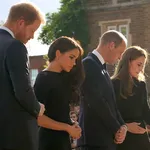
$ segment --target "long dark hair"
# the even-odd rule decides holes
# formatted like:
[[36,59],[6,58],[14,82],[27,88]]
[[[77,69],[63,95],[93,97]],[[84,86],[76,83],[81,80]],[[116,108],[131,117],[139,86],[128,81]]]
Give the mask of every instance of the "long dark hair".
[[[127,96],[131,96],[133,94],[132,89],[133,91],[133,86],[134,82],[132,77],[130,76],[129,71],[129,66],[130,62],[133,62],[131,61],[138,59],[136,58],[142,57],[142,56],[146,58],[146,62],[147,60],[147,55],[148,55],[146,51],[147,50],[145,50],[138,46],[132,46],[128,48],[123,54],[121,59],[116,67],[114,75],[112,76],[112,80],[116,79],[120,79],[120,94],[123,98],[127,98]],[[145,79],[144,73],[145,65],[144,63],[143,71],[139,74],[139,75],[137,80],[142,81],[146,80]]]
[[72,89],[72,99],[70,101],[71,104],[78,104],[80,99],[80,90],[79,90],[82,83],[84,79],[84,74],[82,60],[83,50],[79,43],[72,38],[64,36],[62,36],[55,40],[50,46],[48,53],[49,62],[51,62],[55,59],[56,55],[56,51],[58,50],[62,53],[64,53],[70,51],[74,49],[78,49],[80,53],[79,52],[79,56],[76,60],[76,64],[73,68],[69,73],[67,73],[63,71],[63,73],[67,75],[70,81],[70,82]]

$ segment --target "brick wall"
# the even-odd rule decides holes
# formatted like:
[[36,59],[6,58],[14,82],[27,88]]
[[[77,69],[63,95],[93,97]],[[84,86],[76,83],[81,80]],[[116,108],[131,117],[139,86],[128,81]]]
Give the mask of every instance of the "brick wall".
[[44,56],[31,56],[29,57],[30,63],[30,69],[38,69],[38,71],[40,71],[44,69],[44,66],[46,63],[43,57]]
[[86,1],[89,6],[93,5],[92,6],[96,4],[99,5],[103,6],[104,5],[112,4],[112,0],[86,0]]

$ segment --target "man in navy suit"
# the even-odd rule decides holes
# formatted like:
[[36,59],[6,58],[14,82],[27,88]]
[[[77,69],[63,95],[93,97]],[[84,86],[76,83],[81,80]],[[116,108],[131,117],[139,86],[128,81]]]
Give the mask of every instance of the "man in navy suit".
[[114,30],[110,30],[103,34],[100,39],[100,42],[97,48],[84,59],[83,63],[85,71],[85,80],[81,88],[82,98],[80,109],[79,124],[82,129],[82,135],[78,142],[78,149],[83,150],[116,150],[116,144],[120,144],[124,141],[126,134],[127,128],[116,106],[115,97],[112,84],[108,73],[106,67],[106,63],[110,64],[114,64],[120,58],[126,47],[127,42],[125,37],[120,33]]
[[38,132],[37,117],[43,115],[45,109],[43,104],[38,103],[32,88],[31,85],[29,74],[28,52],[24,44],[28,42],[33,37],[35,32],[43,21],[44,21],[41,14],[37,8],[33,5],[29,3],[18,3],[20,4],[13,5],[10,10],[8,18],[5,24],[0,29],[0,150],[38,150]]

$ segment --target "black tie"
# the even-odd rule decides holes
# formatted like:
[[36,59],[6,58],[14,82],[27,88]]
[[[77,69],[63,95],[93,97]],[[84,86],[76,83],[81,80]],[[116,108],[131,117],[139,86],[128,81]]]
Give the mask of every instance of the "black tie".
[[103,67],[106,71],[107,67],[106,69],[106,63],[105,64],[104,62]]

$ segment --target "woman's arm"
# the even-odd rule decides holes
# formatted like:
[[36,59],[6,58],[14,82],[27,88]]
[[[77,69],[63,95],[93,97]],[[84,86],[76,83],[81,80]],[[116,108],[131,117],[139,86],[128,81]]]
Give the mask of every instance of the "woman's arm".
[[79,126],[73,125],[72,126],[66,123],[59,122],[52,119],[44,115],[39,117],[38,118],[38,125],[42,127],[54,130],[61,131],[65,131],[69,133],[69,135],[76,139],[80,138],[81,134],[81,128]]
[[38,117],[38,125],[42,127],[54,130],[63,131],[69,132],[68,131],[68,130],[70,126],[69,124],[64,123],[56,121],[50,118],[45,115]]

